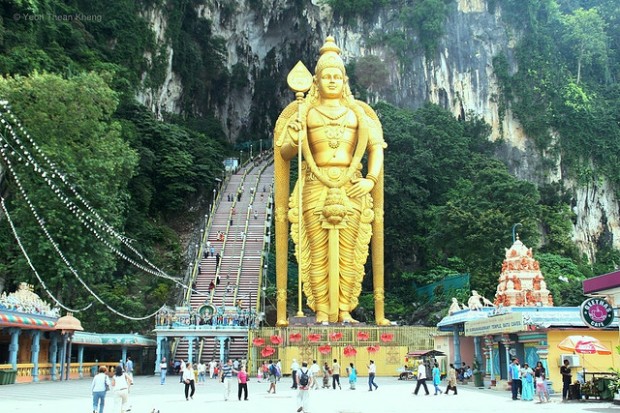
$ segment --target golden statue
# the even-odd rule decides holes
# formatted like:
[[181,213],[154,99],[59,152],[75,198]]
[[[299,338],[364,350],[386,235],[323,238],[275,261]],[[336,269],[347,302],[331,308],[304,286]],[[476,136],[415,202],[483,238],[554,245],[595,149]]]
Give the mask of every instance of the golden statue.
[[[297,101],[288,105],[277,120],[274,135],[277,302],[277,326],[287,326],[286,307],[288,224],[291,223],[290,233],[296,245],[295,253],[300,267],[301,281],[308,305],[316,314],[316,322],[355,322],[350,313],[357,307],[370,243],[372,252],[372,266],[376,324],[388,325],[390,321],[384,318],[383,220],[383,151],[386,146],[380,122],[375,112],[365,103],[357,100],[352,96],[340,50],[330,36],[322,47],[313,78],[300,61],[289,75],[288,84],[297,94]],[[300,161],[303,154],[303,162],[299,163],[299,178],[289,199],[290,161],[296,157]],[[362,160],[367,153],[367,168],[364,176]],[[303,220],[299,219],[301,206]]]

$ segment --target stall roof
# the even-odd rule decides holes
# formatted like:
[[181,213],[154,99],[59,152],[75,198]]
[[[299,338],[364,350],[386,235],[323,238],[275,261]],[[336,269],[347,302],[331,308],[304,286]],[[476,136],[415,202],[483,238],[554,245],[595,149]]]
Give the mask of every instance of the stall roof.
[[417,350],[407,353],[407,357],[428,357],[443,356],[446,354],[441,351],[437,350]]

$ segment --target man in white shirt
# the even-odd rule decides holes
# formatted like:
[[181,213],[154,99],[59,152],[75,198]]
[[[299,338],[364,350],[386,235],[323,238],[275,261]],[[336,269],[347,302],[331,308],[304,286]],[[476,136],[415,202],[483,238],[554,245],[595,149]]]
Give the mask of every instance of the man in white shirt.
[[217,361],[213,360],[209,363],[209,374],[211,379],[215,378],[215,369],[217,365]]
[[160,384],[163,385],[165,384],[167,371],[168,366],[167,361],[165,357],[164,356],[161,360],[160,365]]
[[311,375],[313,378],[311,385],[311,388],[314,389],[318,390],[319,389],[318,380],[316,379],[319,375],[320,371],[320,366],[318,365],[316,360],[313,360],[313,364],[310,368]]
[[302,366],[297,371],[297,377],[296,386],[298,383],[298,392],[297,399],[299,407],[296,412],[308,412],[308,406],[309,390],[312,386],[313,378],[311,371],[308,367],[307,362],[302,362]]
[[420,386],[423,386],[425,390],[426,395],[430,394],[426,384],[426,378],[427,378],[425,366],[423,362],[420,362],[418,366],[417,379],[417,384],[414,393],[417,396]]
[[291,389],[297,389],[298,387],[297,378],[297,374],[299,369],[299,365],[295,359],[292,360],[291,368],[293,384],[292,383]]

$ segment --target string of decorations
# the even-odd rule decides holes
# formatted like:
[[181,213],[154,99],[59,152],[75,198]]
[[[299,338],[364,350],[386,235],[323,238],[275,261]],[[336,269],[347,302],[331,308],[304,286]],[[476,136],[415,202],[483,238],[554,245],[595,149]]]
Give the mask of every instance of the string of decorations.
[[[0,124],[8,131],[15,142],[24,153],[21,153],[6,140],[6,147],[11,147],[13,155],[17,155],[19,161],[26,159],[25,163],[26,167],[32,165],[32,169],[39,174],[46,184],[51,188],[55,195],[78,219],[83,225],[118,256],[141,270],[160,277],[171,280],[182,286],[177,277],[173,277],[167,274],[152,263],[141,254],[129,243],[133,240],[119,233],[100,216],[97,212],[79,193],[67,180],[65,174],[61,173],[33,140],[16,117],[12,114],[6,101],[0,101]],[[118,240],[136,255],[152,269],[145,267],[123,253],[106,240],[92,227],[87,224],[84,220],[88,221],[96,227],[101,228]],[[39,165],[20,139],[10,122],[15,124],[17,128],[34,148],[35,152],[43,158],[47,166],[51,169],[51,173],[46,172],[44,168]],[[56,186],[52,180],[58,178],[66,186],[76,198],[95,218],[95,220],[72,201]],[[3,109],[9,117],[11,122],[7,121],[2,111]]]
[[68,260],[64,255],[56,242],[46,228],[43,220],[38,213],[16,175],[12,163],[5,153],[7,148],[3,147],[0,147],[0,154],[5,161],[8,168],[15,180],[15,182],[19,190],[41,229],[53,248],[70,271],[82,285],[96,300],[107,308],[112,312],[124,318],[136,321],[144,320],[155,316],[164,306],[161,307],[156,311],[144,317],[135,317],[127,315],[115,309],[98,296],[79,275]]
[[51,291],[50,292],[45,283],[31,261],[19,237],[5,204],[5,199],[2,197],[0,197],[0,202],[5,216],[10,226],[13,233],[14,237],[28,264],[30,268],[31,268],[42,287],[47,294],[56,304],[58,306],[69,312],[77,313],[86,310],[91,307],[93,303],[89,303],[86,307],[79,309],[73,309],[66,306],[55,297]]

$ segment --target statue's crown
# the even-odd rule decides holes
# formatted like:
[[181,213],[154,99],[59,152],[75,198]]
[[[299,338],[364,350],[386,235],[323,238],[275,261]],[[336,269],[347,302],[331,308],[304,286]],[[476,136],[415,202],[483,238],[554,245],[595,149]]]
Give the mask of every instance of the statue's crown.
[[320,49],[320,56],[317,62],[315,69],[315,74],[319,74],[323,69],[328,68],[337,68],[341,70],[344,75],[346,72],[344,62],[340,55],[341,49],[336,45],[334,37],[328,36],[325,41],[324,45]]

